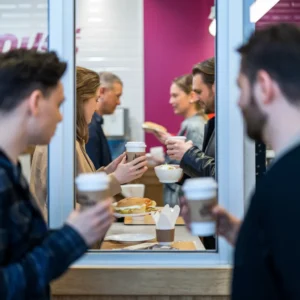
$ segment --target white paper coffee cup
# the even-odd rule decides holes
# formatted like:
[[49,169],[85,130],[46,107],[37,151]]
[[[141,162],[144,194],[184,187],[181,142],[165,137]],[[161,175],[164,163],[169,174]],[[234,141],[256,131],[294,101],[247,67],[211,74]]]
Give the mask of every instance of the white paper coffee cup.
[[136,197],[143,198],[145,193],[145,185],[143,184],[128,184],[124,185],[121,185],[121,191],[123,196],[127,198]]
[[129,142],[124,146],[126,147],[127,159],[128,162],[132,161],[137,158],[141,156],[145,156],[146,154],[146,144],[143,142]]
[[103,172],[97,173],[83,173],[78,175],[75,180],[78,192],[77,198],[77,202],[83,207],[88,207],[94,205],[99,201],[107,199],[109,196],[109,185],[110,179],[107,174]]
[[150,148],[150,153],[153,158],[158,160],[162,160],[163,161],[165,159],[164,148],[160,146],[156,147],[154,147]]
[[184,136],[170,136],[172,137],[168,137],[167,140],[167,141],[172,140],[172,141],[177,140],[186,141],[186,137]]
[[166,229],[158,229],[156,226],[156,238],[157,242],[161,245],[171,245],[173,242],[174,244],[175,232],[175,226],[174,228]]
[[186,180],[183,186],[184,195],[186,197],[189,208],[191,220],[190,228],[193,235],[204,236],[210,236],[215,234],[216,230],[216,225],[214,220],[211,214],[211,208],[217,204],[217,184],[215,180],[210,177],[206,178],[195,178]]
[[143,142],[127,142],[125,145],[127,153],[128,152],[145,152],[146,146],[147,145]]
[[99,172],[95,173],[82,173],[77,176],[75,180],[76,185],[78,190],[81,191],[95,191],[108,189],[110,180],[108,175],[104,172]]

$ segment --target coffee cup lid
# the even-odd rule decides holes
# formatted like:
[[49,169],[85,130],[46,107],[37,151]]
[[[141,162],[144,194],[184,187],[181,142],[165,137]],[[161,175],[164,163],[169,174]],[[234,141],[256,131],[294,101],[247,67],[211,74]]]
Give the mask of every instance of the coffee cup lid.
[[144,147],[145,149],[146,145],[144,142],[137,142],[133,141],[135,142],[127,142],[125,146],[126,147]]
[[95,173],[82,173],[77,176],[75,180],[76,184],[82,184],[87,183],[92,184],[90,183],[101,184],[108,184],[110,180],[109,176],[104,172],[99,172]]
[[183,188],[183,191],[191,190],[204,189],[216,189],[217,187],[218,186],[216,181],[211,177],[206,177],[202,178],[197,178],[187,179],[184,184],[182,190]]
[[172,137],[168,137],[167,140],[184,140],[185,142],[186,138],[185,136],[170,136]]

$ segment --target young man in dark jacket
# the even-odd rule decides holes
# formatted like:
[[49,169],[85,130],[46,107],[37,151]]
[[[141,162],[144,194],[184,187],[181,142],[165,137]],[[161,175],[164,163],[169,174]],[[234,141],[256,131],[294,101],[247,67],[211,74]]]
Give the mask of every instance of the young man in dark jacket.
[[18,157],[29,145],[47,145],[54,134],[57,124],[63,119],[59,109],[64,99],[64,93],[62,84],[60,80],[66,69],[66,63],[60,61],[54,52],[46,53],[39,53],[31,50],[17,49],[0,55],[0,291],[1,299],[50,299],[50,282],[60,276],[77,259],[84,254],[88,247],[104,237],[112,221],[111,200],[104,201],[93,207],[83,212],[74,211],[60,230],[49,232],[38,206],[29,190],[28,184],[22,173]]
[[[255,140],[268,142],[277,156],[267,172],[257,184],[247,212],[243,222],[238,220],[220,207],[215,207],[212,212],[217,220],[218,233],[226,238],[228,242],[236,247],[235,252],[232,292],[232,300],[262,300],[269,299],[296,300],[300,299],[300,248],[299,229],[300,193],[299,185],[300,181],[300,47],[300,30],[297,26],[290,24],[282,24],[257,31],[252,35],[249,41],[238,50],[242,57],[241,66],[238,82],[241,91],[238,103],[243,115],[249,137]],[[188,209],[185,202],[182,211],[188,223]]]

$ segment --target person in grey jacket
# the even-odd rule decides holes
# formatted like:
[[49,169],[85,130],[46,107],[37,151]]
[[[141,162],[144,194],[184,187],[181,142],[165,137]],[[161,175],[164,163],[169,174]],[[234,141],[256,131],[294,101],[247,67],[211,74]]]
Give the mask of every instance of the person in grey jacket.
[[[204,134],[204,128],[206,123],[206,119],[199,102],[195,102],[192,90],[192,73],[175,78],[172,82],[170,89],[170,102],[176,115],[180,115],[185,118],[181,125],[180,129],[177,135],[180,136],[186,136],[187,140],[192,141],[194,145],[202,149]],[[165,184],[164,189],[164,203],[173,206],[179,203],[179,197],[180,186],[176,184]],[[156,133],[155,136],[164,144],[170,135],[169,133]],[[181,162],[168,156],[165,161],[167,164],[178,164]]]

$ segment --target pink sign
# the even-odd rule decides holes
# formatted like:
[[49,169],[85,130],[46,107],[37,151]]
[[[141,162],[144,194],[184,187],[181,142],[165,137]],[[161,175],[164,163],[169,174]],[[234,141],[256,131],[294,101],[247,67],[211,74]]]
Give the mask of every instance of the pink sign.
[[[4,34],[0,35],[0,53],[1,53],[14,49],[19,48],[34,49],[42,51],[47,51],[48,47],[48,34],[42,33],[43,32],[39,32],[35,34],[33,41],[30,42],[31,38],[32,37],[28,36],[19,37],[16,35],[8,33],[9,34]],[[77,29],[76,30],[76,39],[77,39],[81,38],[79,36],[81,29],[79,28]],[[78,48],[76,46],[76,52],[78,52]]]

